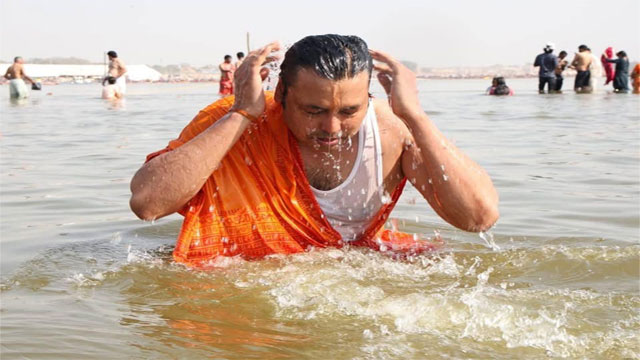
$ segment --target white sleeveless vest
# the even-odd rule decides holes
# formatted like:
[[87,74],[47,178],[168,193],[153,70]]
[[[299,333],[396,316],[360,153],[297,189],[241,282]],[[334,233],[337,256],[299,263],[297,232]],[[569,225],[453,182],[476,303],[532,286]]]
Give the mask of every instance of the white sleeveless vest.
[[332,227],[341,234],[343,241],[354,241],[366,230],[384,203],[389,202],[389,196],[384,193],[382,170],[382,152],[377,120],[373,104],[370,101],[367,113],[358,133],[359,140],[356,159],[352,169],[346,180],[335,188],[327,191],[318,190],[312,187],[312,191],[316,197],[317,201]]

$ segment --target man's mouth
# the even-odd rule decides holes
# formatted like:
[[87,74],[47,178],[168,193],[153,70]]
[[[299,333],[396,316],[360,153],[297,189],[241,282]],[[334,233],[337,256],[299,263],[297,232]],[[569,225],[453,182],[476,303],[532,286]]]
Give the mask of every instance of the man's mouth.
[[331,146],[340,144],[341,138],[337,137],[316,137],[315,140],[318,144],[326,146]]

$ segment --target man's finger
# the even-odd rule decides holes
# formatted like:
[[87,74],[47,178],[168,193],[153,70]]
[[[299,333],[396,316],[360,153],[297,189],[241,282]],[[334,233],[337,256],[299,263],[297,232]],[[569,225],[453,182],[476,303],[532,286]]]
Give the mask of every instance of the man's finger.
[[265,60],[271,53],[280,49],[280,45],[278,41],[268,44],[261,48],[251,51],[245,60],[246,63],[250,63],[253,66],[261,66],[265,61]]
[[258,63],[260,64],[264,63],[267,58],[272,52],[279,51],[280,49],[280,45],[278,41],[275,41],[263,47],[260,51],[258,55]]
[[392,81],[389,75],[383,73],[379,73],[378,72],[377,77],[385,92],[388,96],[390,94],[391,90]]
[[262,66],[263,66],[269,63],[280,60],[280,57],[278,56],[267,56],[266,58],[261,65]]
[[388,74],[393,74],[393,70],[386,64],[382,63],[377,63],[379,64],[374,64],[374,70],[375,70],[381,73]]
[[268,76],[270,71],[269,68],[261,68],[260,71],[261,80],[264,81]]
[[397,64],[397,60],[388,54],[375,50],[369,49],[369,51],[373,59],[387,64],[388,65],[393,69],[394,69],[396,64]]

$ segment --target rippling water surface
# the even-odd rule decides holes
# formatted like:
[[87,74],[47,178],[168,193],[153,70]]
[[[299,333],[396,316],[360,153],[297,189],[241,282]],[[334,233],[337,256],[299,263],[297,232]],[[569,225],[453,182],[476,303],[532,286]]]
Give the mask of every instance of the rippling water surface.
[[482,96],[485,80],[421,81],[421,101],[432,119],[449,138],[489,171],[499,192],[501,219],[491,233],[481,236],[455,230],[438,218],[414,189],[406,190],[393,214],[403,230],[431,236],[439,232],[446,246],[437,253],[400,260],[388,255],[361,249],[328,249],[249,262],[235,258],[218,258],[212,271],[192,271],[171,262],[171,252],[181,221],[177,215],[153,223],[142,223],[128,210],[129,180],[146,155],[165,146],[200,109],[215,99],[215,84],[130,84],[125,102],[115,106],[98,98],[99,85],[64,85],[47,87],[22,104],[9,103],[7,86],[0,88],[0,191],[1,233],[0,339],[2,359],[43,358],[197,358],[264,359],[289,358],[387,359],[436,357],[447,358],[524,358],[559,357],[640,358],[640,96],[599,93],[589,95],[537,96],[535,80],[511,81],[517,96],[505,98]]

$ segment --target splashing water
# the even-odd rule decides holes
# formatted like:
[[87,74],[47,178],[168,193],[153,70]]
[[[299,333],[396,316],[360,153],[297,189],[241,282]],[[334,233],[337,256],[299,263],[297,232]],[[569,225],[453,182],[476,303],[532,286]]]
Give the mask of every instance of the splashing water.
[[495,242],[493,234],[491,231],[483,231],[478,233],[478,236],[484,241],[486,245],[494,251],[498,251],[501,249],[500,248]]

